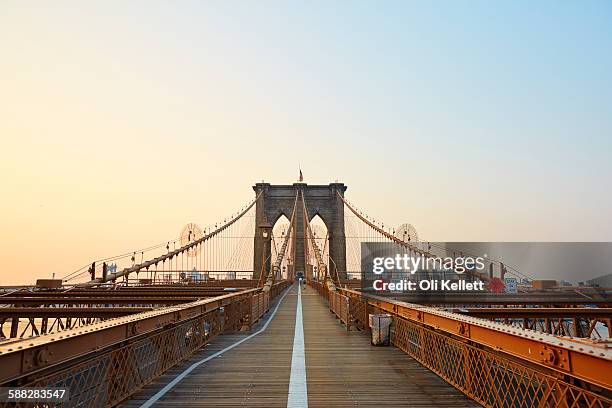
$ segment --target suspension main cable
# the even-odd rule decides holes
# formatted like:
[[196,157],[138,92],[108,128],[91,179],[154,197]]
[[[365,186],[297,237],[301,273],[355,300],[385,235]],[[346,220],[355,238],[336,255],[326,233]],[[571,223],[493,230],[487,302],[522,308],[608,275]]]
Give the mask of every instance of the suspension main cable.
[[[432,247],[433,247],[447,251],[453,249],[427,241],[427,249],[421,249],[409,242],[404,241],[394,235],[389,233],[372,222],[371,222],[352,206],[340,192],[336,190],[337,195],[351,212],[358,218],[375,231],[387,238],[404,247],[414,251],[426,257],[436,257],[436,255],[430,251]],[[500,268],[510,269],[518,275],[531,279],[532,278],[512,267],[503,264],[501,261],[493,259],[487,259],[488,264],[498,264]],[[488,281],[489,277],[482,274],[478,274],[480,278]],[[476,255],[461,251],[456,251],[469,256],[476,257]]]
[[121,271],[110,274],[108,276],[94,279],[88,282],[75,285],[78,286],[94,286],[105,282],[112,281],[122,276],[126,276],[134,272],[138,272],[151,266],[169,259],[171,260],[174,256],[180,255],[201,244],[207,240],[215,237],[233,224],[249,211],[255,204],[262,193],[261,191],[257,196],[244,210],[228,221],[213,231],[192,242],[185,245],[173,251],[159,257],[136,264],[128,268],[125,268]]

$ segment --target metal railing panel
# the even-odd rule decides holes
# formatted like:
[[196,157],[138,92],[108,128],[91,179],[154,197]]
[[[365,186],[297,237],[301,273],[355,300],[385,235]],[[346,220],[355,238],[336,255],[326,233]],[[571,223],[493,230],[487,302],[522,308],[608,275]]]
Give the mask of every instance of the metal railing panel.
[[112,406],[127,398],[180,361],[188,357],[222,332],[248,329],[268,312],[271,299],[276,298],[289,284],[286,280],[272,285],[270,292],[254,289],[194,302],[178,306],[166,307],[121,318],[114,319],[65,332],[45,335],[10,343],[0,347],[0,386],[25,387],[69,387],[70,401],[56,406],[85,407],[103,407]]
[[[435,309],[362,294],[355,291],[343,289],[332,291],[319,282],[309,282],[324,299],[328,299],[330,308],[348,328],[368,331],[368,312],[383,312],[393,315],[391,343],[474,400],[487,407],[612,407],[612,385],[608,378],[612,372],[612,363],[606,350],[599,348],[599,354],[595,356],[596,347],[562,338],[557,347],[552,347],[550,339],[543,342],[543,337],[536,337],[532,331],[520,329],[441,311]],[[530,349],[522,352],[538,354],[531,359],[522,357],[520,353],[505,353],[518,345],[507,346],[504,342],[509,333],[521,339]],[[573,362],[566,361],[575,355],[563,352],[563,346],[591,356],[596,363],[588,368],[586,360],[580,360],[580,356],[575,357]],[[581,377],[596,378],[597,382],[590,382]],[[480,333],[476,332],[481,326],[489,331]],[[487,342],[480,338],[488,334]],[[571,373],[567,368],[577,369]],[[564,368],[560,366],[566,358]],[[490,346],[497,341],[497,346]]]

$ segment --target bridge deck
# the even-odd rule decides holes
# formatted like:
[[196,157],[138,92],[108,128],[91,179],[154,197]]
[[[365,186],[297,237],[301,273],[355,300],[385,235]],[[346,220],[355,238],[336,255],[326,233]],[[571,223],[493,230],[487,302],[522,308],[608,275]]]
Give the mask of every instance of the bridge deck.
[[[306,288],[301,295],[302,300],[308,403],[309,407],[354,406],[435,406],[456,407],[479,406],[395,347],[371,347],[368,337],[362,333],[346,331],[312,288]],[[266,407],[287,407],[298,292],[295,285],[283,299],[276,313],[265,330],[225,353],[198,366],[156,401],[155,407],[198,406],[230,407],[241,406]],[[174,368],[141,391],[123,405],[137,408],[193,364],[247,337],[253,332],[219,336],[188,361]],[[254,331],[263,327],[264,321]]]

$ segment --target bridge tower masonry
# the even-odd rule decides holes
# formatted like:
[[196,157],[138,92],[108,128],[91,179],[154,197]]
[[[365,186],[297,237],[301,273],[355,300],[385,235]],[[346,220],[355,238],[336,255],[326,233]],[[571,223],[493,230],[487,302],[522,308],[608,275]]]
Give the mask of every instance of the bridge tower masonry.
[[[254,242],[254,279],[259,279],[262,269],[262,265],[265,259],[265,271],[270,270],[271,246],[266,241],[263,234],[263,229],[267,226],[273,226],[283,214],[290,220],[297,191],[303,194],[308,213],[309,222],[318,214],[327,227],[329,239],[330,273],[335,276],[336,270],[340,279],[346,279],[346,246],[344,216],[344,204],[337,193],[343,196],[347,188],[343,183],[331,183],[327,185],[309,185],[305,183],[295,183],[291,185],[272,185],[268,183],[256,183],[253,188],[257,197]],[[295,258],[293,262],[295,274],[306,271],[304,252],[304,240],[305,236],[303,215],[301,209],[301,198],[298,198],[295,220]]]

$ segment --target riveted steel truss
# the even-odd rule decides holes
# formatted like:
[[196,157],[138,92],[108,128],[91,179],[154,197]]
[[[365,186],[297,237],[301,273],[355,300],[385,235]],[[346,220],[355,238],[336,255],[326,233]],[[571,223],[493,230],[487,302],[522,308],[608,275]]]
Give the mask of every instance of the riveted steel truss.
[[[330,309],[349,329],[368,330],[368,313],[390,313],[393,318],[391,343],[405,352],[471,398],[487,407],[612,407],[612,355],[605,345],[584,340],[551,335],[473,317],[465,316],[435,308],[411,304],[345,289],[331,291],[324,285],[318,282],[309,282],[329,303]],[[602,311],[585,313],[606,313]]]

